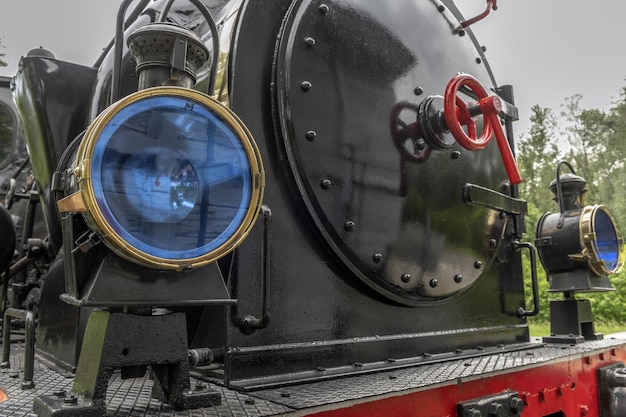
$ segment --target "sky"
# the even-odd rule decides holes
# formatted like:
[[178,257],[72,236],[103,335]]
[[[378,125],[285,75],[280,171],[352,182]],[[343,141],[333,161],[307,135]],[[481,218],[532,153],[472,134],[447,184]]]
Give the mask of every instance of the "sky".
[[[566,99],[576,94],[582,95],[581,107],[607,109],[619,97],[622,87],[626,86],[626,36],[623,32],[626,7],[626,0],[498,0],[498,9],[472,27],[481,45],[487,46],[486,56],[498,83],[513,85],[521,120],[514,125],[517,137],[527,131],[530,126],[531,107],[536,104],[551,108],[557,116]],[[0,39],[8,66],[0,69],[0,75],[14,76],[20,56],[31,49],[42,46],[51,51],[60,59],[87,65],[92,65],[113,36],[119,0],[5,0],[0,17]],[[484,11],[486,4],[485,0],[456,0],[456,4],[467,18]],[[391,0],[363,0],[368,1],[395,1]]]

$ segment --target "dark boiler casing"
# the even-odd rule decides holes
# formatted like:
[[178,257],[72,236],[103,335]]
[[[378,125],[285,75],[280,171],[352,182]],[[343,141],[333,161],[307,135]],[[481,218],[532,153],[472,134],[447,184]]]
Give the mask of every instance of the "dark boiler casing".
[[[226,305],[188,305],[176,295],[193,293],[195,288],[168,286],[171,305],[141,303],[141,294],[147,295],[153,278],[167,276],[120,259],[101,245],[83,254],[75,249],[78,292],[104,289],[100,296],[114,298],[125,291],[134,303],[186,312],[190,348],[210,348],[224,365],[217,374],[229,387],[248,389],[323,378],[524,347],[529,343],[528,327],[523,314],[525,304],[521,260],[516,242],[521,237],[522,211],[509,210],[517,189],[510,185],[497,144],[492,140],[485,149],[473,151],[458,145],[440,125],[445,88],[458,73],[471,74],[492,94],[501,94],[480,47],[469,29],[458,30],[462,17],[452,2],[435,3],[429,0],[399,0],[389,3],[354,0],[331,1],[287,0],[257,1],[232,0],[207,4],[217,23],[221,45],[215,97],[231,108],[251,132],[263,161],[265,190],[258,220],[236,249],[214,263],[181,275],[224,280]],[[56,244],[60,227],[49,191],[55,164],[68,165],[81,136],[62,157],[63,149],[110,104],[114,66],[113,49],[107,50],[95,68],[75,66],[48,58],[27,58],[16,83],[19,108],[36,116],[27,141]],[[63,368],[75,369],[87,317],[99,301],[86,296],[67,305],[63,250],[49,272],[43,292],[37,347],[42,354]],[[122,97],[137,90],[136,63],[124,44],[120,65],[120,92]],[[212,51],[208,25],[197,22],[192,5],[177,4],[176,22],[194,30]],[[431,126],[424,147],[409,151],[397,133],[419,122]],[[157,19],[162,2],[157,2],[128,22],[127,34]],[[71,101],[67,118],[56,118],[52,110],[65,103]],[[462,88],[458,94],[465,102],[476,103],[476,92]],[[194,88],[205,92],[208,73],[204,67]],[[75,216],[76,229],[84,233],[90,224]],[[124,279],[131,279],[138,290],[124,290]],[[32,96],[44,97],[45,102],[27,100]],[[72,95],[57,94],[58,89],[67,89]],[[119,307],[120,300],[103,306]]]
[[[0,308],[3,312],[0,414],[48,417],[156,415],[475,416],[622,415],[626,379],[624,334],[603,335],[594,330],[590,300],[576,298],[579,292],[613,291],[608,275],[620,273],[624,264],[624,238],[611,211],[602,204],[583,206],[587,183],[566,160],[558,162],[551,187],[560,211],[539,217],[534,241],[526,232],[527,203],[519,194],[522,179],[514,158],[513,122],[519,119],[511,85],[499,85],[470,26],[496,8],[496,0],[488,0],[485,13],[466,20],[451,0],[121,0],[113,39],[92,66],[64,62],[42,48],[30,50],[21,60],[14,78],[0,77],[0,195],[5,201],[0,210]],[[539,311],[538,258],[547,272],[550,293],[563,292],[563,300],[550,300],[550,337],[531,338],[528,320]]]
[[226,374],[233,385],[250,386],[268,383],[269,375],[295,373],[302,379],[322,377],[333,369],[339,372],[359,372],[361,365],[383,366],[393,360],[502,344],[528,342],[528,326],[515,313],[524,303],[519,255],[510,248],[515,234],[511,219],[496,210],[471,204],[463,198],[464,187],[476,185],[507,194],[507,180],[495,142],[480,152],[467,151],[457,144],[418,163],[404,162],[393,143],[389,125],[392,108],[403,100],[418,103],[430,95],[442,95],[449,80],[459,72],[471,73],[492,89],[496,87],[481,50],[470,35],[453,34],[455,8],[449,3],[443,12],[431,1],[398,1],[391,4],[360,1],[277,1],[273,3],[245,2],[235,36],[230,78],[231,104],[253,133],[262,151],[267,175],[264,204],[271,209],[271,254],[268,278],[260,265],[265,236],[260,220],[255,231],[235,253],[230,275],[238,303],[229,323],[238,323],[244,315],[258,315],[264,308],[262,293],[271,293],[269,326],[248,335],[231,324],[227,329]]

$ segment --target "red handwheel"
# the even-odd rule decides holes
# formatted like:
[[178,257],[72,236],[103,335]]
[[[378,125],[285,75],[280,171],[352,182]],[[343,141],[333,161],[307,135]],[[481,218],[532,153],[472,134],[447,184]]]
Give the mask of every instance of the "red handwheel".
[[[485,149],[494,133],[511,185],[518,185],[521,181],[521,177],[510,147],[503,130],[498,116],[502,109],[502,101],[497,95],[490,96],[487,91],[477,79],[468,74],[457,74],[447,85],[444,97],[444,115],[448,129],[458,143],[466,149],[474,151]],[[458,94],[458,90],[463,86],[469,88],[479,99],[480,112],[483,116],[483,127],[481,136],[477,137],[476,122],[470,111],[470,107],[462,99]],[[462,126],[467,126],[467,133],[463,130]]]

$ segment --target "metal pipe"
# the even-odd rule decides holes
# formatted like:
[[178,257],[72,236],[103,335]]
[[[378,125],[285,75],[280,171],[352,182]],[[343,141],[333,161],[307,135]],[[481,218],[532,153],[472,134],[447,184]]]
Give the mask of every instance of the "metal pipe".
[[538,314],[540,310],[538,285],[537,274],[536,249],[531,243],[525,242],[516,241],[514,243],[514,247],[517,251],[521,248],[525,248],[529,250],[531,266],[531,277],[533,297],[533,310],[527,310],[523,307],[518,308],[518,315],[520,318],[534,316]]
[[[134,21],[137,19],[143,10],[152,0],[142,0],[133,10],[128,16],[125,21],[124,26],[124,30]],[[93,65],[94,69],[100,67],[105,58],[107,54],[115,44],[115,39],[112,39],[108,45],[104,48],[103,52],[96,61]]]
[[117,102],[121,95],[121,80],[120,82],[121,74],[123,48],[124,24],[124,18],[126,10],[134,0],[124,0],[119,8],[116,21],[116,28],[114,40],[114,60],[111,85],[111,103]]
[[2,360],[0,367],[6,369],[10,368],[10,351],[11,345],[10,340],[11,318],[22,318],[25,322],[26,342],[24,360],[23,381],[20,386],[24,390],[34,388],[35,385],[33,380],[34,368],[34,351],[35,331],[34,316],[32,312],[28,310],[23,310],[12,308],[7,308],[4,313],[3,319],[2,342]]
[[[201,12],[208,24],[211,32],[213,52],[208,89],[207,90],[208,96],[213,96],[214,93],[217,74],[219,53],[220,49],[219,40],[219,36],[216,24],[207,7],[199,0],[188,0]],[[165,22],[165,19],[170,10],[174,0],[169,0],[164,5],[161,11],[161,15],[158,22]]]
[[270,208],[262,204],[261,209],[263,224],[262,256],[261,288],[262,294],[261,299],[262,303],[261,310],[261,317],[258,318],[252,315],[246,315],[240,319],[236,320],[236,323],[244,333],[248,334],[256,330],[264,328],[269,324],[270,318],[270,305],[271,295],[270,291],[271,275],[271,218],[272,214]]

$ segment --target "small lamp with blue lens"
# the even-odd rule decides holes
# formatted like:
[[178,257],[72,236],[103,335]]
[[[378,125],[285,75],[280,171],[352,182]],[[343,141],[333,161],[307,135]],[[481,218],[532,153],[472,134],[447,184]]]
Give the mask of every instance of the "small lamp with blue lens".
[[[536,244],[541,261],[548,275],[549,292],[563,292],[564,299],[550,301],[551,329],[551,336],[543,338],[544,342],[559,343],[579,343],[586,340],[602,340],[602,335],[595,332],[591,308],[589,300],[575,298],[576,293],[615,291],[609,280],[610,275],[620,272],[624,262],[624,239],[614,216],[608,208],[602,205],[585,205],[586,180],[576,174],[568,162],[562,160],[557,166],[557,176],[550,186],[551,191],[555,194],[560,209],[558,213],[546,213],[539,219],[536,235]],[[562,165],[568,166],[570,173],[560,175]]]

